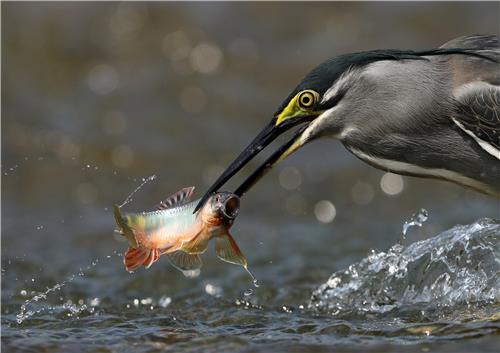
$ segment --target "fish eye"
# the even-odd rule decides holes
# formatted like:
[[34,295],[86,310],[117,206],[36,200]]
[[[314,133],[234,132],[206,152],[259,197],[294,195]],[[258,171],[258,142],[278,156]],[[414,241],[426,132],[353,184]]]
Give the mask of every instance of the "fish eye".
[[315,105],[318,95],[318,93],[314,91],[310,90],[306,90],[299,93],[297,101],[300,108],[305,109],[309,109]]

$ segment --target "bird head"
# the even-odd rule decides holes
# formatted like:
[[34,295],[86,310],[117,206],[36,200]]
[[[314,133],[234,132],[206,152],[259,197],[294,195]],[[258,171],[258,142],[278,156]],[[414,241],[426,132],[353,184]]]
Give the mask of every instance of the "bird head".
[[[392,63],[401,63],[412,62],[416,64],[408,67],[417,69],[429,61],[428,56],[447,54],[469,54],[463,49],[443,49],[439,48],[424,51],[378,50],[341,55],[324,62],[309,72],[282,103],[271,120],[263,129],[227,168],[207,191],[198,204],[197,209],[216,191],[261,151],[283,133],[293,128],[297,129],[290,140],[285,143],[248,178],[234,193],[240,196],[259,180],[267,170],[312,140],[325,135],[343,138],[348,131],[358,130],[347,126],[346,121],[352,126],[361,126],[361,130],[375,119],[368,119],[375,105],[390,105],[399,94],[398,89],[403,86],[412,88],[416,84],[407,81],[413,75],[386,75],[385,69],[395,67]],[[375,71],[371,65],[380,61],[390,63],[374,74],[379,77],[370,79],[370,68]],[[401,79],[398,83],[390,82],[392,78]],[[372,93],[378,92],[376,98]],[[408,91],[407,98],[412,94]],[[384,110],[379,116],[383,117]],[[372,96],[366,99],[367,94]],[[360,110],[365,114],[359,114]]]
[[[343,88],[334,93],[332,88],[344,72],[348,70],[350,65],[348,61],[341,57],[327,61],[313,69],[299,84],[282,103],[270,121],[262,130],[228,167],[207,191],[198,204],[197,209],[216,191],[222,186],[262,150],[279,136],[291,129],[295,128],[298,130],[293,134],[293,138],[278,148],[271,164],[277,163],[285,158],[316,137],[313,133],[314,122],[326,115],[339,103],[344,93]],[[261,176],[254,175],[252,184]]]

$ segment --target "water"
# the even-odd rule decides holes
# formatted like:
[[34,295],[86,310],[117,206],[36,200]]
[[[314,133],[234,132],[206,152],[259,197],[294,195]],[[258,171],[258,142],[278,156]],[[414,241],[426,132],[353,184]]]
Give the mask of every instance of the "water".
[[[327,139],[312,143],[279,165],[242,198],[241,213],[230,231],[248,260],[256,284],[242,268],[219,261],[211,247],[204,256],[204,271],[196,278],[186,278],[164,260],[130,274],[125,271],[121,254],[128,247],[122,236],[116,234],[111,206],[120,202],[149,175],[156,175],[155,182],[147,182],[133,195],[134,209],[151,209],[156,203],[183,187],[195,185],[197,198],[267,122],[281,102],[312,66],[333,55],[373,48],[429,48],[465,33],[496,33],[498,25],[498,4],[440,3],[316,3],[251,3],[211,4],[187,3],[2,3],[2,202],[1,297],[2,351],[101,352],[239,352],[401,351],[492,352],[498,347],[498,284],[492,274],[498,271],[498,200],[448,183],[390,175],[362,163],[338,143]],[[233,190],[282,140],[271,145],[225,188]],[[430,216],[425,222],[416,210],[425,208]],[[407,220],[405,241],[401,241],[402,224]]]
[[414,226],[421,227],[426,220],[427,222],[428,216],[428,211],[424,209],[420,209],[417,213],[413,214],[409,220],[404,223],[402,232],[403,236],[403,239],[406,239],[406,235],[409,229]]
[[483,219],[469,225],[454,227],[434,237],[414,243],[405,248],[398,244],[392,247],[386,252],[374,252],[361,261],[333,274],[328,281],[314,292],[309,307],[329,313],[336,317],[369,317],[379,316],[385,319],[395,317],[399,320],[420,321],[430,322],[444,320],[464,321],[469,320],[488,320],[498,313],[500,298],[500,222],[489,219]]
[[[3,309],[3,346],[23,349],[48,344],[78,350],[91,350],[108,347],[122,351],[129,349],[123,341],[132,342],[139,351],[173,349],[197,350],[200,345],[209,345],[211,349],[229,351],[254,345],[286,348],[293,342],[309,347],[307,351],[316,351],[323,345],[372,344],[374,339],[380,344],[412,342],[422,344],[463,338],[488,336],[500,330],[498,313],[500,298],[500,221],[482,219],[468,225],[456,226],[436,236],[404,246],[396,244],[384,252],[373,251],[369,256],[343,270],[337,271],[322,285],[314,291],[306,306],[290,298],[282,305],[270,283],[257,288],[244,290],[243,296],[235,298],[231,287],[206,282],[203,295],[198,282],[182,295],[128,298],[124,296],[75,299],[76,288],[71,288],[75,275],[24,302],[17,313],[20,296],[14,295]],[[58,298],[57,294],[64,288],[70,290],[58,299],[64,302],[57,305],[49,304]],[[144,278],[138,277],[132,282],[144,283]],[[102,266],[107,264],[95,261],[92,266]],[[486,339],[483,344],[495,344]]]
[[[18,324],[22,324],[27,319],[28,319],[34,315],[37,315],[45,311],[54,312],[61,308],[61,306],[50,306],[48,300],[48,296],[51,296],[59,291],[64,287],[71,284],[77,276],[84,277],[87,272],[99,264],[99,259],[95,259],[85,268],[85,272],[81,267],[77,273],[74,273],[68,276],[65,280],[48,287],[44,291],[36,293],[37,292],[32,291],[32,297],[26,300],[20,307],[19,312],[16,316],[16,320]],[[85,311],[94,312],[94,308],[99,302],[99,298],[90,299],[90,309],[88,308],[83,299],[79,299],[78,302],[79,306],[73,304],[71,300],[69,300],[62,305],[62,309],[69,309],[71,312],[66,315],[70,316]],[[19,292],[23,296],[27,296],[27,291],[23,289]],[[114,255],[119,257],[124,256],[120,253],[114,251]],[[111,259],[111,255],[107,255],[105,259]],[[63,301],[63,297],[59,297],[59,301]],[[35,282],[33,278],[31,282]]]
[[141,184],[134,189],[125,199],[119,206],[120,209],[134,200],[132,198],[134,194],[135,194],[142,188],[147,184],[155,180],[156,179],[156,175],[152,175],[146,178],[143,178]]

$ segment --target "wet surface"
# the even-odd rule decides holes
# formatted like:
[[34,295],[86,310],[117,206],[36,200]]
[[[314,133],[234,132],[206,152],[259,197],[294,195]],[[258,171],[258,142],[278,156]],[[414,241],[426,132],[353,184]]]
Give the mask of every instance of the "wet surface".
[[[200,277],[189,280],[162,259],[149,269],[130,274],[124,270],[121,254],[127,246],[115,233],[111,205],[120,202],[145,178],[155,174],[157,178],[142,188],[123,209],[130,211],[149,209],[170,194],[186,186],[197,185],[197,198],[272,116],[276,108],[307,71],[326,58],[341,53],[376,48],[424,48],[436,46],[464,33],[495,33],[498,29],[498,3],[385,4],[193,4],[2,4],[2,343],[5,351],[80,351],[95,352],[214,351],[221,352],[286,351],[290,352],[345,351],[494,351],[498,344],[498,282],[500,205],[497,200],[444,182],[401,177],[379,171],[360,162],[335,141],[327,140],[312,143],[271,172],[242,199],[241,210],[232,231],[260,285],[257,289],[244,269],[219,261],[211,250],[203,256],[204,265]],[[261,156],[227,186],[233,189],[265,156]]]

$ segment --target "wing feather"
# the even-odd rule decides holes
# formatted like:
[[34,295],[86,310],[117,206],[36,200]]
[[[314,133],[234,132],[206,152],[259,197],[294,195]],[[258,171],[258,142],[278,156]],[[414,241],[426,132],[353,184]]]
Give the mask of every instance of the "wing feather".
[[469,84],[457,98],[457,109],[453,119],[454,123],[470,136],[487,152],[491,154],[500,160],[500,87],[482,83]]

